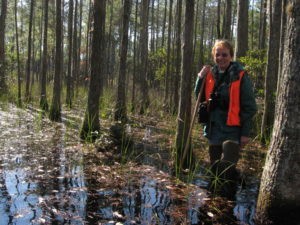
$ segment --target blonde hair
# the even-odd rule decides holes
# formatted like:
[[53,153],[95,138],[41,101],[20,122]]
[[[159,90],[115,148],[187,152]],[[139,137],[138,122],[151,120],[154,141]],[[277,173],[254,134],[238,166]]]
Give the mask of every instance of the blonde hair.
[[233,59],[234,55],[233,45],[227,40],[223,39],[222,39],[220,40],[216,40],[216,41],[212,49],[212,52],[211,52],[213,59],[215,56],[215,52],[217,47],[221,47],[226,48],[229,50],[230,55]]

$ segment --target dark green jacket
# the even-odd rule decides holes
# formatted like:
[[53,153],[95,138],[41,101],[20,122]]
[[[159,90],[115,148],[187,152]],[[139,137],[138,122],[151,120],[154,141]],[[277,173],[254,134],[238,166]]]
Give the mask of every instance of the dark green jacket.
[[[212,67],[212,72],[215,80],[218,87],[216,91],[218,96],[216,102],[216,107],[210,114],[210,119],[209,123],[204,125],[204,135],[210,139],[224,141],[229,139],[239,141],[241,136],[250,136],[250,132],[252,124],[252,119],[255,114],[257,110],[253,88],[250,78],[246,72],[241,81],[240,96],[241,101],[240,108],[240,112],[241,126],[227,126],[226,123],[228,113],[229,99],[229,88],[230,82],[234,81],[238,79],[239,73],[243,68],[240,64],[236,62],[232,62],[229,67],[224,73],[220,73],[216,65]],[[202,81],[198,76],[195,87],[195,93],[198,97]]]

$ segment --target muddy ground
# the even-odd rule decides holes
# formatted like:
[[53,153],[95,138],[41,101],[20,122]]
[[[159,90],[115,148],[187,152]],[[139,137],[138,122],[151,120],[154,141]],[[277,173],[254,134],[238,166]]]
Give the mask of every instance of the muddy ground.
[[255,139],[241,152],[241,157],[238,166],[241,176],[241,181],[238,185],[233,199],[213,195],[207,191],[208,179],[208,157],[206,147],[206,140],[200,136],[200,125],[196,124],[194,129],[192,142],[197,166],[195,170],[180,174],[174,167],[174,140],[176,129],[176,119],[156,116],[130,116],[129,121],[123,130],[118,129],[118,125],[108,116],[101,119],[102,131],[100,137],[94,144],[83,142],[78,135],[84,112],[79,110],[63,112],[63,119],[61,123],[54,123],[34,107],[19,109],[10,104],[1,107],[0,113],[1,129],[0,142],[1,146],[0,163],[0,204],[1,224],[138,224],[254,224],[255,207],[261,173],[266,150],[259,145]]

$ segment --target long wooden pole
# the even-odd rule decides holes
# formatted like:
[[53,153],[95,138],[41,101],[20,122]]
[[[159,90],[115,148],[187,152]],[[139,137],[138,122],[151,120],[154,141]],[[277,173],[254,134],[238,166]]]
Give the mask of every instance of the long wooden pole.
[[205,86],[206,76],[206,74],[203,78],[201,86],[197,99],[194,110],[193,115],[192,117],[190,126],[187,138],[187,142],[186,142],[182,158],[180,164],[180,169],[182,169],[183,162],[184,162],[189,148],[190,146],[190,141],[192,133],[193,127],[197,112],[198,108],[199,105],[202,98],[204,86]]

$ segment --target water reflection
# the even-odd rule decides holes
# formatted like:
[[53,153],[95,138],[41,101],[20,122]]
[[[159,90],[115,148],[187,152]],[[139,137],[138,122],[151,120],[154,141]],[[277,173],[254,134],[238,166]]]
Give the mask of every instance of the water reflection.
[[136,215],[138,210],[137,207],[137,200],[140,200],[140,198],[136,199],[137,197],[137,189],[131,185],[127,185],[124,190],[123,201],[123,208],[124,214],[126,219],[125,224],[130,224],[135,222]]
[[[248,177],[246,183],[248,184],[238,184],[236,188],[233,193],[233,197],[232,201],[234,202],[234,206],[232,210],[233,211],[232,220],[237,220],[236,224],[255,225],[254,216],[255,218],[255,211],[259,180],[256,178]],[[208,186],[208,179],[205,168],[200,168],[199,172],[196,179],[194,179],[194,184],[198,186],[203,188]],[[191,213],[190,219],[191,218],[195,220],[192,220],[192,224],[198,224],[194,221],[198,221],[197,214],[196,216]],[[194,209],[190,205],[189,210]],[[229,217],[229,215],[226,216]],[[195,209],[200,207],[200,206]]]
[[[43,119],[33,113],[28,113],[22,110],[17,109],[10,105],[7,112],[0,110],[0,125],[2,129],[0,136],[1,151],[0,154],[0,183],[1,187],[0,198],[0,213],[1,217],[0,224],[19,224],[64,223],[68,221],[73,224],[82,224],[82,218],[84,218],[86,193],[79,189],[85,186],[80,163],[82,156],[80,154],[73,154],[74,150],[67,148],[68,142],[64,139],[67,137],[65,127],[61,124],[56,124],[53,126],[49,126],[49,121]],[[73,218],[80,217],[79,223],[78,221]],[[74,143],[74,138],[69,140]]]
[[90,224],[98,222],[102,224],[113,224],[117,222],[121,222],[125,224],[170,224],[170,216],[167,211],[170,204],[170,194],[167,189],[162,190],[157,183],[157,181],[146,178],[141,180],[141,184],[138,188],[134,183],[124,187],[124,189],[120,191],[106,190],[100,190],[92,192],[90,190],[87,202],[87,210],[89,214],[87,219]]
[[[8,224],[10,219],[9,216],[10,215],[6,212],[9,212],[10,205],[10,201],[11,199],[7,190],[6,184],[5,183],[5,179],[4,175],[3,168],[4,167],[0,166],[0,198],[1,196],[0,203],[0,213],[1,217],[0,224]],[[0,162],[2,166],[2,162],[0,160]]]
[[199,215],[199,210],[202,205],[203,201],[203,199],[207,197],[206,194],[201,191],[197,190],[196,191],[196,192],[191,194],[188,203],[188,223],[193,225],[200,224],[201,221]]
[[[38,114],[31,111],[25,111],[10,105],[4,109],[0,107],[0,218],[0,225],[13,224],[19,225],[28,224],[115,224],[177,224],[200,224],[199,211],[205,197],[203,190],[199,189],[195,192],[177,195],[174,191],[176,184],[164,183],[168,178],[161,179],[154,175],[161,172],[153,170],[147,174],[142,171],[122,184],[117,178],[114,185],[108,184],[109,180],[101,179],[97,173],[98,167],[102,162],[85,153],[76,133],[62,123],[52,123]],[[146,162],[158,162],[153,155],[153,147],[147,144],[145,152],[150,151],[152,158]],[[115,172],[112,167],[107,167],[103,176]],[[242,207],[249,207],[241,203],[235,212],[242,213]],[[242,221],[250,219],[240,217]],[[177,186],[178,193],[182,188]]]
[[247,182],[247,188],[245,189],[240,189],[236,195],[236,205],[234,209],[234,214],[238,219],[240,221],[245,224],[254,225],[255,225],[254,219],[256,202],[258,191],[258,181],[254,179],[252,179]]
[[21,168],[18,168],[14,170],[7,170],[2,173],[1,186],[1,220],[0,224],[27,224],[29,223],[41,215],[41,210],[34,206],[38,203],[38,199],[36,195],[29,193],[36,188],[36,185],[26,181],[26,171]]
[[140,207],[141,219],[141,223],[144,224],[155,224],[159,221],[160,224],[168,224],[168,222],[170,222],[169,216],[167,214],[166,210],[170,204],[170,197],[169,193],[167,189],[158,189],[158,185],[155,180],[148,179],[146,178],[142,183],[140,188],[141,202]]

